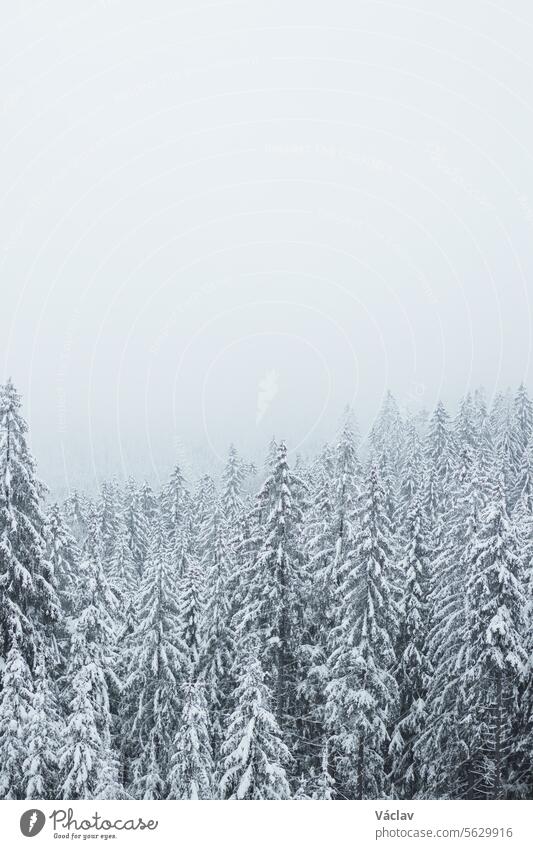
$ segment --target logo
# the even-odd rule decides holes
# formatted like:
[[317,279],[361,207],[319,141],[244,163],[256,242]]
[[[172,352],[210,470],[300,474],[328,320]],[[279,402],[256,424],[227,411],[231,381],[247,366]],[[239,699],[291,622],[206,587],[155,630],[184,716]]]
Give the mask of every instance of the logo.
[[20,819],[20,830],[25,837],[32,837],[38,835],[43,828],[46,820],[44,813],[38,809],[31,809],[24,812]]

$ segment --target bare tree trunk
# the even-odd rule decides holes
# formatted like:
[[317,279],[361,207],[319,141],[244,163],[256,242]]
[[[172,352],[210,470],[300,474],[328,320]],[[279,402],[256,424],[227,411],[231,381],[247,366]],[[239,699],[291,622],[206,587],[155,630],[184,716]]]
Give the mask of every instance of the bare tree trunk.
[[495,730],[495,768],[494,772],[493,797],[495,799],[501,798],[501,780],[502,758],[502,674],[499,669],[496,674],[496,707]]
[[365,758],[365,747],[364,740],[362,737],[359,743],[358,760],[357,792],[357,798],[362,801],[364,797],[364,780]]
[[281,591],[281,606],[278,631],[279,643],[277,654],[277,718],[280,729],[285,726],[286,675],[286,662],[288,634],[288,614],[287,609],[288,605],[286,580],[285,559],[283,556],[279,567],[279,580]]

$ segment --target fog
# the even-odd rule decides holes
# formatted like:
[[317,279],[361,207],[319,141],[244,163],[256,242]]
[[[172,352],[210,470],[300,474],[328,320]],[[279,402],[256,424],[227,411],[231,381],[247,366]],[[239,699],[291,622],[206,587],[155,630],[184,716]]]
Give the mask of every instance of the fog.
[[344,404],[353,403],[364,436],[389,387],[405,410],[431,409],[439,398],[452,407],[467,390],[484,383],[488,394],[524,380],[531,386],[531,281],[533,277],[533,119],[532,70],[533,7],[523,0],[500,5],[476,0],[435,0],[429,3],[285,0],[281,2],[67,2],[5,4],[0,39],[2,82],[0,379],[12,376],[22,394],[40,474],[57,492],[80,484],[93,488],[104,476],[133,473],[158,484],[178,458],[194,471],[218,466],[231,440],[247,456],[260,460],[272,435],[285,438],[293,454],[310,452],[333,434]]

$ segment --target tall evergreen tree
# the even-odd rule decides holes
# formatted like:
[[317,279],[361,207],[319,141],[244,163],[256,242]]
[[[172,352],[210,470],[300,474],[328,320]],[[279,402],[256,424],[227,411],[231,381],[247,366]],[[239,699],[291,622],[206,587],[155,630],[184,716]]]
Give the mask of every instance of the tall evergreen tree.
[[[0,725],[0,759],[2,766],[0,777],[0,798],[24,798],[28,792],[33,793],[26,757],[28,744],[34,740],[32,718],[36,705],[35,680],[43,674],[40,659],[44,653],[46,661],[46,674],[51,677],[59,667],[61,607],[56,591],[53,565],[46,557],[45,519],[41,507],[45,489],[36,477],[35,464],[27,446],[27,425],[21,413],[21,400],[10,380],[0,391]],[[53,737],[53,728],[45,725],[42,732]]]
[[514,718],[520,706],[520,693],[527,669],[528,658],[526,644],[526,597],[522,579],[518,536],[507,514],[503,479],[500,475],[489,502],[482,514],[479,530],[471,546],[467,593],[467,639],[465,647],[464,689],[468,696],[469,715],[475,728],[475,778],[471,791],[474,797],[499,799],[508,796],[511,788],[515,758],[513,732]]
[[230,445],[228,457],[222,478],[222,486],[221,503],[225,519],[230,529],[236,534],[239,524],[242,520],[244,511],[244,503],[242,497],[242,490],[245,473],[244,467],[234,446]]
[[169,798],[194,800],[209,799],[213,797],[213,782],[214,768],[208,727],[209,723],[208,712],[204,692],[203,682],[186,684],[181,723],[176,734],[171,764]]
[[256,552],[246,569],[246,598],[240,618],[241,631],[252,634],[259,639],[261,659],[276,697],[276,715],[279,726],[284,726],[296,693],[294,674],[296,667],[295,653],[298,645],[299,600],[298,587],[300,572],[300,558],[298,544],[302,515],[299,499],[302,484],[289,468],[286,445],[282,441],[279,448],[276,466],[258,496],[255,514],[258,536]]
[[533,436],[533,404],[523,383],[519,386],[514,400],[511,436],[511,459],[513,470],[513,490],[509,500],[511,509],[520,496],[523,488],[524,457]]
[[406,521],[405,550],[400,567],[403,574],[403,590],[400,608],[401,620],[397,651],[398,663],[395,673],[399,691],[399,709],[390,748],[393,791],[399,798],[415,798],[421,789],[419,785],[420,765],[415,745],[427,721],[427,692],[431,671],[427,655],[427,645],[429,622],[429,561],[424,524],[424,515],[420,490],[416,493]]
[[216,507],[204,541],[204,559],[202,566],[207,577],[208,590],[203,629],[205,636],[202,646],[200,661],[201,680],[205,683],[205,694],[210,722],[210,734],[214,756],[218,757],[231,695],[233,687],[232,669],[235,653],[235,635],[232,620],[230,589],[230,581],[235,568],[225,533],[225,526],[219,509]]
[[60,752],[60,766],[62,778],[62,797],[75,799],[98,798],[117,798],[120,793],[116,757],[112,748],[112,726],[111,701],[119,687],[115,674],[115,655],[114,651],[116,600],[108,585],[101,560],[100,533],[101,514],[94,509],[89,517],[87,537],[82,551],[78,597],[73,620],[69,662],[66,671],[66,706],[68,713],[64,744]]
[[137,485],[134,479],[130,478],[126,487],[124,503],[124,520],[127,531],[127,542],[132,555],[134,564],[139,577],[142,575],[147,554],[149,537],[149,516],[143,508],[143,499],[142,492]]
[[123,688],[121,710],[123,733],[123,753],[126,788],[131,794],[143,799],[162,799],[167,797],[169,790],[170,758],[182,708],[181,699],[182,686],[188,674],[187,649],[181,637],[181,625],[175,590],[175,575],[168,549],[163,520],[160,515],[156,520],[150,544],[148,557],[139,592],[137,604],[138,624],[126,642],[125,650],[129,659],[128,674]]
[[0,799],[25,799],[28,785],[25,768],[28,738],[27,731],[32,720],[33,702],[33,677],[23,652],[19,647],[17,631],[9,635],[9,648],[2,675],[2,689],[0,693]]
[[56,502],[50,506],[46,519],[46,556],[51,565],[54,576],[61,608],[68,615],[72,614],[77,598],[79,576],[78,572],[81,553],[78,543],[67,525],[60,505]]
[[290,752],[281,738],[281,732],[271,709],[271,696],[255,646],[246,650],[240,664],[237,687],[233,699],[235,708],[229,720],[227,735],[222,748],[222,775],[220,781],[220,792],[222,799],[259,800],[289,799],[290,793],[285,767],[291,760]]
[[340,623],[334,635],[333,649],[329,663],[331,668],[326,715],[337,762],[335,766],[336,790],[338,796],[358,799],[380,798],[387,793],[384,771],[385,748],[388,740],[388,727],[395,716],[398,696],[396,683],[392,674],[395,659],[393,647],[397,628],[397,615],[390,586],[390,527],[384,504],[384,493],[375,467],[371,466],[368,471],[362,509],[362,526],[356,540],[342,589],[342,606]]
[[60,794],[59,777],[59,756],[61,745],[65,732],[65,726],[59,711],[55,691],[51,685],[46,666],[44,653],[41,651],[38,657],[34,681],[35,680],[31,709],[27,717],[26,726],[23,726],[26,746],[26,756],[23,766],[23,773],[26,784],[24,797],[35,799],[56,799]]
[[196,675],[203,648],[203,637],[202,628],[204,616],[205,598],[204,576],[201,571],[198,559],[198,546],[193,540],[192,522],[182,529],[181,536],[181,547],[178,563],[179,611],[183,642],[187,648],[188,660],[193,675]]
[[137,590],[139,582],[139,574],[130,545],[130,537],[128,529],[123,517],[118,516],[116,532],[108,569],[109,584],[119,603],[121,613],[123,614],[127,608],[131,599]]
[[13,639],[17,638],[17,651],[21,651],[29,668],[33,672],[40,641],[46,640],[50,659],[57,651],[53,643],[54,627],[61,617],[60,607],[49,566],[45,559],[46,541],[44,532],[45,520],[41,505],[46,490],[36,477],[35,464],[27,445],[27,425],[21,414],[21,400],[12,383],[8,383],[0,389],[0,657],[7,658]]

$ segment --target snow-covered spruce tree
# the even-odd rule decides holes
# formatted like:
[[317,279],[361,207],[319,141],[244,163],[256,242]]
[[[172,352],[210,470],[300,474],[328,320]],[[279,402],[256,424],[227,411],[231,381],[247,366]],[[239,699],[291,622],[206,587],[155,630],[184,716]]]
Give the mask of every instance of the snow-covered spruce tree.
[[518,536],[507,514],[502,473],[493,488],[489,502],[482,514],[479,529],[470,547],[467,587],[467,603],[465,661],[461,684],[466,694],[469,713],[475,725],[474,780],[468,795],[477,798],[507,798],[512,791],[516,741],[512,733],[516,715],[520,708],[521,687],[526,674],[528,659],[526,644],[526,597],[522,579]]
[[504,488],[508,511],[512,508],[514,501],[514,492],[516,484],[516,448],[514,436],[512,405],[510,395],[500,395],[495,398],[491,415],[493,426],[493,444],[494,456],[493,465],[496,464],[503,474],[504,478]]
[[34,677],[34,690],[29,713],[24,728],[26,755],[22,768],[25,782],[25,799],[56,799],[59,794],[58,778],[59,766],[59,755],[64,733],[64,723],[60,717],[55,691],[50,681],[46,666],[44,654],[41,650],[38,655]]
[[0,797],[25,798],[29,777],[24,770],[24,759],[27,753],[27,735],[33,707],[34,681],[40,655],[45,654],[47,674],[52,679],[59,667],[60,660],[59,645],[61,610],[56,591],[52,564],[46,558],[45,522],[41,507],[45,487],[36,478],[34,461],[29,452],[26,440],[27,426],[21,414],[21,401],[12,383],[8,382],[0,391],[0,698],[0,759],[3,769],[0,784]]
[[71,629],[70,655],[65,677],[65,705],[67,712],[65,738],[60,753],[61,797],[75,799],[98,798],[119,798],[121,791],[118,780],[117,759],[112,747],[112,728],[111,699],[116,697],[119,687],[115,674],[115,641],[114,622],[116,614],[116,600],[108,585],[101,560],[99,533],[101,516],[96,509],[89,514],[87,536],[82,551],[77,602]]
[[405,521],[404,542],[404,555],[400,565],[404,580],[400,611],[400,628],[397,650],[398,664],[394,673],[399,692],[399,709],[390,746],[391,776],[394,796],[409,799],[416,797],[421,789],[419,785],[420,768],[417,751],[414,746],[427,720],[426,698],[431,671],[427,656],[427,646],[429,615],[429,561],[424,524],[424,514],[420,489],[413,497],[412,505]]
[[163,517],[159,514],[155,520],[149,546],[148,556],[136,604],[138,624],[124,643],[128,673],[123,687],[120,714],[122,722],[122,754],[125,785],[129,793],[137,798],[152,799],[165,799],[169,791],[170,758],[182,708],[181,698],[182,686],[188,675],[187,648],[181,637],[181,625],[177,601],[175,568],[168,548]]
[[87,497],[75,489],[64,502],[63,511],[71,529],[78,543],[82,543],[85,538],[87,531],[87,520],[91,507],[91,505]]
[[525,448],[518,463],[513,495],[513,507],[511,512],[515,511],[519,503],[522,502],[522,508],[526,509],[528,513],[533,514],[533,438],[531,438]]
[[237,676],[238,684],[233,697],[235,707],[230,717],[226,735],[222,748],[222,773],[220,781],[220,794],[223,799],[260,800],[290,799],[290,792],[285,767],[291,760],[290,752],[282,740],[281,732],[271,708],[272,696],[267,685],[259,657],[259,645],[252,642],[239,659]]
[[462,798],[472,780],[471,745],[474,733],[463,691],[459,685],[461,669],[465,659],[464,650],[467,639],[466,622],[466,585],[469,566],[469,548],[479,526],[480,515],[485,503],[484,483],[480,478],[479,455],[473,457],[470,450],[466,450],[457,458],[454,477],[449,481],[446,493],[446,508],[440,514],[439,548],[432,547],[432,565],[430,581],[430,624],[427,642],[427,654],[432,670],[427,697],[428,723],[413,744],[420,767],[420,794],[427,798]]
[[242,637],[251,634],[259,639],[260,658],[275,696],[276,716],[279,726],[285,728],[291,713],[296,693],[295,673],[297,666],[296,654],[299,643],[300,601],[299,597],[300,567],[299,535],[301,527],[302,513],[300,502],[302,483],[289,469],[286,444],[281,441],[275,467],[257,497],[254,528],[256,534],[254,548],[243,576],[246,583],[244,604],[236,620]]
[[505,393],[500,391],[495,395],[492,404],[490,408],[489,417],[495,445],[501,441],[502,435],[504,430],[508,430],[511,421],[512,413],[512,399],[510,391],[507,389]]
[[478,434],[476,424],[476,408],[471,393],[467,393],[460,401],[459,410],[453,424],[453,429],[456,447],[456,450],[461,454],[466,452],[473,456],[476,450],[478,438]]
[[109,584],[119,603],[119,611],[122,615],[127,608],[131,599],[137,591],[139,582],[139,574],[130,545],[130,534],[123,516],[118,516],[117,521],[116,534],[108,568],[108,576]]
[[405,530],[404,525],[408,522],[414,502],[421,494],[425,476],[425,461],[422,442],[413,419],[409,419],[404,425],[404,442],[396,504],[396,511],[394,524],[397,531],[398,538],[401,538]]
[[369,441],[374,458],[379,458],[388,455],[391,470],[397,475],[401,464],[401,456],[403,452],[403,427],[399,407],[391,392],[388,390],[377,418],[372,428]]
[[187,656],[192,675],[196,676],[203,647],[203,640],[202,627],[204,618],[205,596],[204,575],[201,570],[198,560],[198,544],[193,543],[193,534],[192,521],[188,521],[187,526],[182,528],[180,536],[180,548],[177,563],[177,573],[179,577],[177,585],[179,597],[178,602],[182,639],[187,649]]
[[396,497],[404,450],[404,428],[398,405],[392,394],[388,391],[383,402],[380,412],[372,428],[369,439],[370,456],[377,469],[384,488],[385,498],[385,508],[392,528],[394,528],[397,507],[396,502]]
[[308,783],[309,791],[309,798],[317,800],[333,800],[335,797],[335,782],[331,772],[329,749],[327,738],[325,738],[321,749],[320,764],[319,770],[315,771]]
[[179,727],[175,737],[171,762],[169,798],[197,800],[214,798],[214,766],[209,731],[209,719],[204,690],[204,684],[202,680],[185,684],[184,703]]
[[143,507],[142,498],[142,493],[134,479],[130,478],[127,483],[124,497],[123,516],[127,531],[127,542],[133,558],[134,565],[139,577],[142,575],[147,554],[149,535],[149,520]]
[[221,505],[224,517],[232,537],[236,537],[238,533],[240,524],[242,520],[245,507],[242,497],[242,490],[245,473],[244,465],[232,443],[229,449],[227,460],[222,477],[222,482]]
[[54,642],[54,631],[61,615],[53,577],[45,557],[46,543],[44,531],[45,519],[40,506],[46,490],[36,477],[34,461],[28,449],[26,438],[27,426],[21,414],[21,400],[12,383],[8,382],[0,391],[0,658],[6,658],[14,636],[29,667],[33,672],[36,652],[42,639],[45,643],[51,667],[57,654]]
[[272,436],[268,446],[267,453],[264,464],[264,471],[267,476],[270,476],[276,464],[279,451],[279,446],[275,436]]
[[443,405],[440,401],[429,420],[425,449],[427,468],[425,503],[429,521],[429,528],[432,534],[432,546],[435,551],[440,548],[443,514],[448,506],[450,495],[450,488],[454,473],[456,450],[454,435],[450,427],[450,418]]
[[[46,558],[51,563],[61,607],[64,613],[71,616],[75,603],[78,590],[78,571],[81,552],[78,544],[66,523],[61,506],[56,502],[51,505],[47,513],[45,530],[46,542]],[[65,639],[64,628],[61,637]]]
[[398,697],[397,688],[392,672],[395,661],[393,645],[396,635],[398,617],[389,583],[390,565],[390,527],[384,504],[385,498],[375,465],[368,469],[362,508],[361,529],[356,536],[348,570],[342,586],[342,605],[339,624],[333,637],[333,649],[330,659],[330,679],[327,689],[326,717],[335,760],[334,769],[337,796],[356,799],[381,798],[389,792],[384,767],[385,752],[388,741],[388,726],[395,717]]
[[303,759],[303,768],[318,773],[322,770],[322,752],[325,736],[325,708],[329,669],[328,658],[333,649],[332,636],[338,633],[342,586],[354,537],[361,470],[357,452],[356,430],[351,409],[346,409],[342,420],[337,443],[333,452],[326,451],[315,473],[315,483],[311,495],[311,505],[306,517],[303,533],[307,581],[300,591],[304,593],[304,631],[302,645],[304,673],[299,692],[298,713],[309,720],[300,722],[299,735],[310,739],[306,749],[309,757]]
[[494,450],[494,436],[493,425],[486,406],[483,393],[480,391],[474,393],[474,399],[477,440],[476,449],[477,465],[479,477],[484,489],[490,481],[493,469],[495,451]]
[[207,528],[203,544],[204,555],[202,563],[202,569],[206,575],[207,595],[203,625],[204,638],[199,664],[201,679],[205,685],[205,695],[210,721],[210,735],[214,757],[218,758],[227,713],[233,688],[232,667],[235,655],[235,637],[231,614],[230,581],[235,568],[232,556],[226,538],[226,527],[219,508],[215,506],[211,522]]
[[524,458],[533,436],[533,404],[523,383],[519,386],[514,400],[512,417],[511,440],[511,458],[513,477],[513,490],[509,499],[509,505],[511,510],[519,498],[523,490],[524,483],[523,479],[524,467],[528,465],[528,460]]
[[[300,765],[306,773],[317,767],[321,751],[315,742],[323,737],[325,690],[327,682],[327,648],[332,619],[339,606],[334,600],[338,591],[338,583],[331,584],[327,577],[335,567],[335,523],[334,519],[335,465],[334,450],[326,445],[313,468],[312,481],[309,490],[309,505],[302,530],[302,544],[304,564],[299,590],[303,608],[302,639],[301,647],[304,676],[299,688],[298,701],[300,715],[306,718],[306,727],[301,729],[306,740],[305,747],[309,762]],[[323,604],[326,597],[329,604]]]
[[110,566],[117,537],[119,525],[120,503],[120,495],[118,483],[115,481],[110,482],[104,481],[101,487],[100,498],[97,505],[98,521],[98,533],[101,549],[101,554],[104,567],[106,573]]
[[335,610],[338,606],[338,589],[345,576],[345,565],[348,551],[351,550],[358,506],[359,488],[362,471],[357,452],[357,431],[351,410],[346,408],[335,451],[333,507],[333,548],[322,576],[322,590],[333,594],[331,599],[330,624],[333,625],[336,617]]
[[523,583],[526,595],[525,626],[526,630],[525,647],[528,658],[525,671],[525,679],[521,694],[519,711],[515,725],[516,745],[516,766],[512,789],[513,795],[519,798],[530,799],[533,794],[533,517],[530,513],[526,516],[525,506],[520,513],[523,517],[522,524],[516,525],[521,541],[521,546]]
[[165,522],[169,548],[176,558],[181,545],[182,537],[182,528],[186,524],[190,509],[190,494],[186,482],[179,465],[176,465],[165,488],[162,493],[161,501],[163,518]]
[[194,518],[194,530],[198,529],[202,527],[203,523],[210,520],[213,505],[217,498],[217,492],[215,483],[212,477],[206,474],[201,477],[194,492],[191,507],[191,514]]
[[33,700],[33,676],[24,655],[19,646],[17,630],[9,635],[9,647],[2,674],[2,688],[0,695],[0,799],[22,799],[26,797],[29,775],[25,772],[28,740],[28,728],[31,721],[34,707]]
[[159,510],[158,500],[149,484],[145,481],[140,488],[140,507],[143,516],[147,524],[148,532],[147,547],[149,543],[150,531],[153,525],[153,521]]

